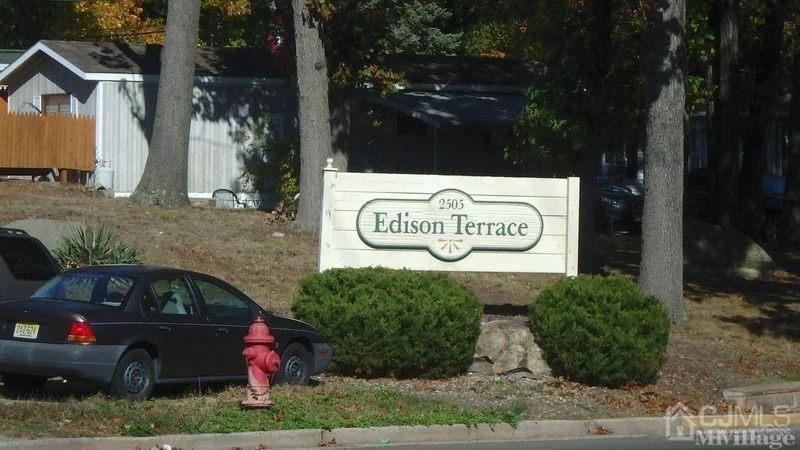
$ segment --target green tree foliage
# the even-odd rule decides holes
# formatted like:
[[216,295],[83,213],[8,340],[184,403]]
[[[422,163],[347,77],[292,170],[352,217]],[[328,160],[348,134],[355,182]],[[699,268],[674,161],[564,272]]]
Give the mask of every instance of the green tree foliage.
[[48,0],[0,0],[0,48],[19,49],[25,49],[41,39],[57,39],[63,37],[66,26],[71,20],[71,6],[67,3]]
[[402,74],[392,72],[381,65],[386,55],[394,53],[453,54],[460,52],[461,29],[453,26],[453,8],[442,0],[419,1],[415,0],[318,0],[309,3],[311,8],[322,21],[322,34],[331,80],[334,85],[350,85],[365,82],[375,83],[380,86],[387,86],[402,80]]
[[669,333],[669,318],[662,303],[654,297],[642,294],[631,281],[618,276],[580,276],[570,279],[563,279],[540,294],[531,306],[529,315],[532,331],[551,368],[573,380],[593,385],[619,386],[631,383],[646,384],[655,381],[666,359],[666,351]]
[[521,10],[523,23],[514,39],[524,43],[516,55],[542,64],[544,69],[529,92],[529,101],[515,129],[518,146],[512,153],[516,160],[532,167],[561,167],[560,174],[574,172],[574,158],[587,151],[598,155],[600,151],[621,149],[624,138],[636,135],[641,127],[643,85],[642,66],[644,21],[640,2],[631,0],[617,2],[597,1],[577,2],[566,0],[536,0]]
[[397,53],[424,54],[454,54],[459,47],[462,33],[444,33],[441,28],[442,24],[452,16],[453,13],[434,2],[422,2],[412,1],[399,3],[396,7],[397,21],[389,25],[388,47],[390,52]]
[[445,274],[428,272],[421,273],[404,270],[392,270],[381,268],[335,269],[312,275],[302,280],[300,290],[292,306],[294,316],[315,326],[325,335],[333,348],[333,365],[337,372],[361,376],[442,377],[463,373],[472,362],[476,342],[480,332],[482,309],[475,294],[467,288],[456,283]]

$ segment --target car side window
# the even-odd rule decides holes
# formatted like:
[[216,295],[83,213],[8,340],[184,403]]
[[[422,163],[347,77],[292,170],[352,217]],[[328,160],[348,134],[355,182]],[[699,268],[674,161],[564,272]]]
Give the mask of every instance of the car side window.
[[157,299],[150,289],[146,289],[142,295],[141,302],[141,308],[143,313],[157,313],[161,311],[161,308],[159,304]]
[[195,283],[201,294],[205,304],[205,309],[208,317],[214,320],[240,320],[249,321],[251,318],[250,303],[229,290],[217,284],[207,280],[195,279]]
[[151,283],[153,291],[157,298],[157,302],[161,309],[160,312],[164,314],[189,315],[198,315],[198,310],[197,305],[185,280],[181,277],[168,278],[160,279]]

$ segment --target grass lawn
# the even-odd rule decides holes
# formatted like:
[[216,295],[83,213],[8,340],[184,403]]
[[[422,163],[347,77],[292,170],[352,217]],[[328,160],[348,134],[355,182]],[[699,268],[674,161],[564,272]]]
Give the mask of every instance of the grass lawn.
[[239,405],[244,391],[244,387],[230,388],[214,394],[181,394],[174,398],[161,397],[143,402],[134,402],[115,400],[99,394],[80,399],[69,398],[52,401],[0,401],[0,437],[28,437],[51,436],[61,437],[96,436],[142,436],[181,433],[223,433],[314,428],[363,427],[397,425],[471,424],[484,423],[516,423],[520,417],[520,411],[460,406],[444,401],[427,399],[383,389],[359,388],[354,387],[338,388],[309,387],[301,388],[279,386],[272,390],[275,404],[272,408],[263,410],[242,410]]
[[[208,394],[169,396],[140,404],[117,402],[99,395],[47,403],[0,400],[0,435],[96,435],[187,432],[218,432],[260,429],[495,421],[511,421],[518,411],[524,419],[577,418],[648,414],[660,415],[679,400],[693,408],[720,403],[722,388],[800,379],[800,251],[781,248],[767,248],[781,268],[769,282],[687,277],[685,286],[688,323],[671,331],[667,362],[657,383],[651,386],[610,389],[588,387],[557,379],[533,383],[521,380],[462,377],[448,380],[354,380],[332,377],[316,388],[292,390],[280,387],[276,392],[277,406],[272,411],[246,414],[238,410],[238,399],[230,390]],[[82,188],[23,182],[0,182],[0,224],[31,217],[106,224],[143,249],[146,263],[181,267],[215,275],[233,284],[270,309],[286,314],[297,289],[297,280],[316,271],[317,238],[293,232],[264,212],[197,207],[178,209],[139,206],[127,200],[101,198]],[[485,304],[526,305],[542,289],[557,280],[559,276],[528,274],[487,274],[459,273],[452,276],[475,290]],[[635,236],[618,235],[600,238],[597,245],[606,270],[635,277],[639,264],[639,239]]]

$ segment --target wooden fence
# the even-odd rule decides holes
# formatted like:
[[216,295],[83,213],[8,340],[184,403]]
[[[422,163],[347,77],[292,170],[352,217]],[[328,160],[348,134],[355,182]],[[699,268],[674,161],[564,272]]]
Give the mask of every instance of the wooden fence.
[[91,117],[79,117],[63,115],[26,115],[8,114],[0,116],[0,169],[22,170],[31,169],[62,169],[82,171],[93,171],[95,164],[95,120]]

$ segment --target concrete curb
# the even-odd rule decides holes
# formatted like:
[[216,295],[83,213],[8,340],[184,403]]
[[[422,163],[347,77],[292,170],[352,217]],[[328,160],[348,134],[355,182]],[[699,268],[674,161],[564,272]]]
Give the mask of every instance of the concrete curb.
[[664,418],[657,417],[615,419],[523,421],[515,428],[507,424],[480,424],[476,426],[456,425],[410,426],[397,426],[366,428],[339,428],[331,430],[312,429],[221,434],[167,435],[142,438],[124,437],[20,439],[7,439],[0,442],[0,449],[16,448],[35,449],[118,450],[149,449],[168,444],[174,448],[203,450],[232,448],[243,449],[257,449],[318,448],[323,445],[350,446],[378,445],[387,441],[393,444],[500,441],[535,439],[578,438],[590,436],[592,430],[602,427],[615,436],[660,435],[665,431]]

